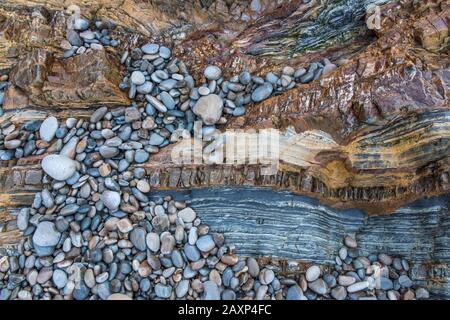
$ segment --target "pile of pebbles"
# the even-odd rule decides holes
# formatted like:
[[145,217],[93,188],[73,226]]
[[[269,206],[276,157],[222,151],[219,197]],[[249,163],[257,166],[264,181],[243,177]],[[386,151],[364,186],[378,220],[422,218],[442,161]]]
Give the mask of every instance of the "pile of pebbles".
[[115,47],[120,43],[109,35],[111,31],[117,27],[113,22],[97,20],[91,27],[91,23],[87,20],[82,18],[77,18],[73,20],[72,28],[67,28],[66,35],[66,39],[62,41],[60,46],[64,51],[63,57],[66,58],[83,53],[89,50],[103,50],[103,46],[108,46]]
[[5,91],[9,84],[8,79],[8,75],[3,75],[1,76],[0,77],[0,116],[2,116],[4,112],[3,110],[3,106]]
[[279,75],[269,72],[264,78],[252,75],[245,71],[228,79],[224,79],[221,68],[211,65],[206,67],[203,74],[207,82],[196,87],[193,77],[189,73],[185,63],[172,56],[170,48],[154,43],[147,43],[141,47],[127,51],[122,55],[121,62],[126,68],[126,73],[119,86],[121,90],[126,91],[134,106],[144,109],[147,116],[153,117],[160,127],[170,124],[169,132],[176,129],[192,132],[195,120],[201,120],[204,126],[203,133],[216,132],[216,125],[227,123],[225,115],[242,116],[246,111],[246,105],[250,103],[258,103],[274,95],[290,89],[300,83],[308,83],[336,69],[336,65],[332,64],[327,58],[322,62],[311,63],[307,68],[300,68],[296,70],[289,66],[284,67]]
[[426,289],[414,285],[413,281],[409,278],[410,265],[408,261],[400,257],[392,257],[385,253],[365,255],[360,255],[356,240],[349,235],[344,237],[344,245],[339,250],[335,260],[335,264],[327,267],[312,265],[307,269],[305,274],[300,276],[299,287],[295,291],[304,292],[305,297],[309,300],[321,297],[326,299],[345,300],[402,300],[425,299],[429,299],[429,293]]
[[159,128],[151,131],[146,123],[152,121],[135,106],[117,108],[110,111],[105,107],[98,108],[87,120],[70,118],[60,124],[54,116],[41,121],[31,121],[18,128],[8,126],[2,129],[2,134],[7,134],[5,144],[13,143],[17,148],[9,151],[37,154],[50,153],[43,158],[41,165],[44,172],[42,191],[36,193],[32,206],[17,211],[17,227],[24,235],[17,250],[0,250],[0,299],[263,299],[399,299],[426,298],[428,293],[424,288],[415,288],[408,275],[409,267],[408,261],[383,255],[359,256],[354,238],[346,237],[334,266],[312,266],[297,278],[284,278],[277,275],[277,267],[273,265],[262,265],[252,258],[245,259],[237,255],[233,246],[225,245],[223,234],[210,232],[209,227],[201,222],[195,211],[184,203],[167,197],[154,199],[150,196],[151,184],[144,168],[130,165],[145,162],[150,154],[169,142],[170,130]]

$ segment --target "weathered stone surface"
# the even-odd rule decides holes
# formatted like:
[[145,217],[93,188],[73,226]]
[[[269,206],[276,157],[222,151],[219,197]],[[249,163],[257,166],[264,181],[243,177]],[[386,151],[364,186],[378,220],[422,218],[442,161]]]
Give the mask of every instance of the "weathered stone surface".
[[[26,94],[29,100],[37,106],[47,107],[51,106],[87,108],[99,104],[107,105],[118,104],[127,104],[129,99],[119,90],[118,85],[120,78],[118,64],[103,50],[95,50],[63,60],[55,60],[51,52],[44,49],[36,49],[21,60],[13,70],[10,77],[13,84]],[[10,99],[5,99],[4,110],[28,107],[27,105],[19,104]],[[14,90],[11,86],[7,91]]]

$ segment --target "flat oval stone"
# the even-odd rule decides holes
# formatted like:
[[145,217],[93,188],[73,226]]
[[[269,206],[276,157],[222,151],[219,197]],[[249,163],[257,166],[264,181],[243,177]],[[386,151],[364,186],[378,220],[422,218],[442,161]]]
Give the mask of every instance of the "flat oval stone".
[[324,280],[319,278],[319,279],[316,280],[312,282],[308,283],[308,287],[314,292],[321,295],[327,294],[326,293],[328,289],[327,285]]
[[271,95],[273,91],[273,87],[271,83],[265,82],[264,84],[257,87],[252,93],[251,97],[252,101],[257,102],[263,101]]
[[130,234],[130,240],[137,249],[141,251],[145,251],[146,249],[146,232],[144,228],[139,227],[133,229]]
[[159,250],[160,246],[160,239],[158,234],[153,232],[149,233],[148,233],[146,237],[146,244],[149,249],[154,252],[156,252]]
[[58,128],[58,123],[57,119],[53,116],[46,118],[42,123],[40,127],[39,132],[41,139],[46,141],[49,142],[55,137],[56,132]]
[[218,80],[221,76],[222,73],[220,68],[219,67],[210,65],[211,66],[207,66],[204,71],[204,76],[209,80]]
[[369,286],[369,282],[367,281],[362,281],[353,284],[347,287],[347,289],[348,293],[352,293],[364,290],[368,288]]
[[196,217],[196,213],[192,208],[188,207],[178,212],[178,216],[186,223],[190,223],[194,221]]
[[118,192],[109,190],[105,190],[102,194],[100,198],[104,205],[110,210],[115,210],[119,207],[121,200],[120,194]]
[[66,286],[68,278],[66,272],[60,269],[58,269],[53,272],[53,282],[58,289],[64,288]]
[[220,300],[220,291],[216,283],[212,281],[208,280],[209,281],[204,282],[203,287],[204,287],[203,300]]
[[196,243],[197,248],[201,251],[206,252],[208,252],[212,250],[215,246],[215,244],[212,236],[210,235],[206,235],[199,237]]
[[157,54],[159,51],[159,45],[154,43],[147,43],[141,47],[141,49],[143,53],[152,55],[153,54]]
[[41,165],[44,172],[50,176],[54,179],[62,181],[67,179],[71,177],[75,173],[77,166],[77,162],[76,162],[68,157],[63,155],[56,155],[52,154],[45,157],[42,161]]
[[143,85],[145,82],[145,78],[144,74],[140,71],[133,71],[130,78],[132,83],[139,86],[139,85]]
[[321,269],[318,266],[314,265],[307,269],[305,276],[307,281],[310,282],[312,282],[318,279],[321,273]]

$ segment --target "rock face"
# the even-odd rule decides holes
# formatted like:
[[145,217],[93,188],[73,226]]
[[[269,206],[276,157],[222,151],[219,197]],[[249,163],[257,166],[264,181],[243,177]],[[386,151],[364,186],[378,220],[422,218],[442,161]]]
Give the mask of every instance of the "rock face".
[[[101,103],[106,105],[117,104],[127,104],[128,100],[117,86],[120,76],[118,67],[104,50],[95,50],[63,60],[55,60],[52,53],[44,49],[36,49],[25,56],[20,60],[11,73],[10,78],[15,87],[7,90],[21,90],[33,104],[39,107],[57,106],[61,107],[68,106],[76,106],[80,108],[84,108]],[[28,107],[12,97],[5,100],[4,109],[15,109]]]

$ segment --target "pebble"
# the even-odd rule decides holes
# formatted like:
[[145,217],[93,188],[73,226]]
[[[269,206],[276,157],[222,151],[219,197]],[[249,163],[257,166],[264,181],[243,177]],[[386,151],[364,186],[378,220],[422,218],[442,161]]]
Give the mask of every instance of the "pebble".
[[160,298],[166,298],[166,299],[170,297],[172,292],[172,288],[170,286],[161,284],[162,283],[158,283],[155,287],[155,294]]
[[324,280],[319,278],[319,279],[316,280],[308,283],[308,288],[312,290],[314,292],[321,295],[325,295],[327,293],[328,289],[327,285]]
[[57,119],[53,116],[46,118],[42,123],[39,130],[40,138],[48,142],[52,141],[55,136],[56,132],[58,128],[58,123]]
[[211,66],[207,66],[204,71],[204,76],[209,80],[218,80],[221,76],[222,73],[219,67],[210,65]]
[[260,102],[266,99],[271,95],[273,91],[273,87],[271,83],[267,82],[262,85],[257,87],[252,93],[251,98],[253,102]]
[[331,295],[334,299],[339,300],[345,300],[345,299],[347,296],[347,290],[342,286],[337,286],[331,290]]
[[205,235],[200,237],[199,237],[197,241],[196,240],[196,245],[199,250],[203,252],[208,252],[212,250],[215,246],[215,244],[212,236],[210,235]]
[[53,282],[58,289],[64,288],[66,286],[68,279],[66,272],[60,269],[58,269],[53,272]]
[[218,287],[216,283],[212,281],[205,281],[203,285],[204,289],[203,300],[220,300],[220,292]]
[[144,229],[139,227],[140,228],[135,228],[131,231],[130,236],[130,240],[137,249],[141,251],[145,251],[146,249],[146,233]]
[[143,73],[139,71],[134,71],[131,75],[131,82],[136,85],[143,85],[145,82],[145,77]]
[[266,269],[266,268],[262,270],[261,271],[259,275],[259,279],[262,284],[267,285],[271,283],[275,279],[275,275],[273,271],[274,270]]
[[351,237],[352,236],[347,235],[346,237],[345,235],[344,241],[345,245],[350,248],[355,248],[357,247],[357,243],[356,240]]
[[321,273],[320,267],[318,266],[313,265],[307,269],[305,276],[307,281],[310,282],[312,282],[318,279]]
[[102,194],[100,198],[104,205],[111,211],[117,210],[120,204],[121,200],[120,194],[117,192],[109,190],[105,190]]
[[147,43],[141,47],[141,49],[143,53],[151,55],[156,54],[159,52],[159,45],[157,44],[151,43]]
[[33,235],[33,244],[43,247],[53,247],[58,243],[61,236],[60,232],[57,231],[54,222],[44,221],[39,223]]
[[347,291],[348,293],[352,293],[364,290],[368,288],[369,286],[369,282],[367,281],[359,281],[361,282],[357,282],[347,287]]
[[27,229],[29,224],[29,215],[30,211],[29,208],[22,208],[19,212],[18,216],[17,217],[17,226],[19,230],[23,231]]
[[212,125],[218,122],[222,115],[223,105],[223,100],[219,96],[214,94],[209,94],[211,95],[204,96],[199,99],[192,109],[195,114],[201,118],[203,122],[207,125]]
[[41,163],[42,168],[44,172],[53,178],[53,179],[62,181],[66,180],[72,176],[75,172],[77,168],[77,163],[73,160],[66,156],[62,155],[58,155],[52,154],[44,157]]
[[178,217],[179,217],[186,223],[192,223],[196,218],[196,214],[194,210],[192,208],[188,207],[183,209],[178,212]]

